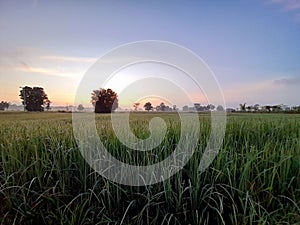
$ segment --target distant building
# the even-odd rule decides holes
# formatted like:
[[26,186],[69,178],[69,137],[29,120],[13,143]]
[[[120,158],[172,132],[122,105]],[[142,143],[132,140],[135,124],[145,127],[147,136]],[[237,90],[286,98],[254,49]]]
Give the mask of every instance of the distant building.
[[195,107],[189,107],[188,110],[190,112],[196,112],[196,111]]
[[226,108],[226,112],[235,112],[236,110],[232,108]]
[[194,103],[194,110],[199,111],[200,111],[201,104],[199,103]]

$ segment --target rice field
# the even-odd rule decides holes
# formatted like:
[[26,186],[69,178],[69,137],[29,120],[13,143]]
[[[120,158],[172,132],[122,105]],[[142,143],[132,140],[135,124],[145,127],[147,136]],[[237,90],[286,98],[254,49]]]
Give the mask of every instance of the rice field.
[[[110,181],[97,174],[83,159],[73,135],[71,113],[37,113],[5,112],[0,114],[0,224],[64,224],[68,225],[91,224],[248,224],[300,224],[300,114],[229,114],[227,118],[227,127],[224,141],[219,153],[207,170],[200,174],[197,169],[210,132],[210,116],[206,114],[199,114],[201,137],[195,153],[183,169],[169,179],[155,185],[138,187],[121,185]],[[131,152],[117,139],[111,127],[110,115],[96,115],[96,123],[101,139],[112,155],[125,162],[139,165],[152,164],[165,158],[173,151],[180,136],[180,123],[178,115],[174,113],[132,113],[129,118],[132,131],[136,136],[143,139],[149,136],[148,124],[151,118],[158,116],[164,119],[167,125],[167,135],[159,146],[149,153]]]

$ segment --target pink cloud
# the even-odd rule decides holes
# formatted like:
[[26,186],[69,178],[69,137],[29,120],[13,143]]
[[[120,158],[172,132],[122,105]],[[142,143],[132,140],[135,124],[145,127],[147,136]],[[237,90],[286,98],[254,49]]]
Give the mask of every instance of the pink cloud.
[[269,3],[274,4],[279,4],[283,6],[284,10],[291,11],[299,10],[300,8],[300,1],[298,0],[269,0]]

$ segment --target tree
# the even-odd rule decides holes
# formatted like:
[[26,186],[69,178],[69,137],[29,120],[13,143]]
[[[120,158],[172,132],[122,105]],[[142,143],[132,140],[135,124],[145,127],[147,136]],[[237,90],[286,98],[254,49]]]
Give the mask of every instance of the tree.
[[240,104],[240,110],[242,111],[246,111],[246,103],[242,104]]
[[39,87],[33,87],[24,86],[20,92],[20,98],[23,100],[22,103],[27,111],[44,111],[44,107],[43,106],[49,101],[49,105],[50,107],[50,102],[48,99],[47,94],[45,93],[43,88]]
[[224,111],[224,110],[223,106],[219,105],[218,105],[216,109],[218,111]]
[[9,103],[5,101],[6,102],[2,101],[0,103],[0,110],[3,111],[9,107]]
[[78,111],[83,111],[84,109],[83,105],[81,104],[79,104],[77,108]]
[[292,109],[293,112],[298,112],[296,113],[300,112],[300,106],[293,106]]
[[255,104],[253,107],[253,108],[256,113],[259,109],[259,104]]
[[270,113],[272,109],[272,106],[266,105],[265,107],[268,111]]
[[100,93],[100,91],[101,89],[97,90],[93,90],[93,92],[91,94],[91,102],[94,107],[96,106],[96,102],[98,101],[98,97]]
[[156,110],[159,111],[165,111],[166,110],[166,106],[163,102],[158,106],[157,105]]
[[100,88],[99,90],[95,90],[91,93],[92,103],[94,105],[95,109],[95,113],[110,113],[115,111],[118,107],[118,98],[117,93],[116,93],[111,89],[106,89]]
[[138,103],[134,103],[133,106],[135,111],[137,111],[138,107],[140,104],[141,103],[136,102]]
[[212,104],[208,104],[206,108],[207,108],[207,110],[211,111],[215,109],[215,106]]
[[146,111],[147,110],[148,112],[153,109],[153,107],[151,103],[150,102],[146,102],[148,103],[145,103],[144,107]]
[[52,108],[50,106],[51,102],[48,98],[45,102],[46,104],[46,110],[48,111]]
[[278,112],[282,110],[282,107],[279,105],[276,105],[272,106],[273,111],[274,111]]

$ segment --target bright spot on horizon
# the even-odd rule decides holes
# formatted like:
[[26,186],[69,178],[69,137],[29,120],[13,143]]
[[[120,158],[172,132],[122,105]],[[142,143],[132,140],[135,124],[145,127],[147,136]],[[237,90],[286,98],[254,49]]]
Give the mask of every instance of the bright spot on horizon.
[[153,106],[156,106],[163,102],[167,105],[171,106],[176,105],[181,107],[185,105],[190,105],[196,102],[206,103],[207,100],[201,90],[193,80],[186,74],[178,69],[166,64],[150,62],[142,62],[125,67],[111,76],[109,80],[105,83],[104,88],[110,88],[117,92],[121,103],[121,108],[125,107],[126,108],[130,107],[136,102],[140,102],[145,103],[147,98],[151,102]]

